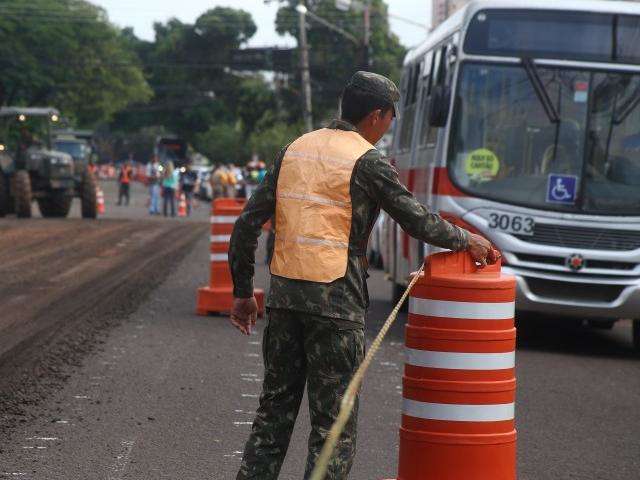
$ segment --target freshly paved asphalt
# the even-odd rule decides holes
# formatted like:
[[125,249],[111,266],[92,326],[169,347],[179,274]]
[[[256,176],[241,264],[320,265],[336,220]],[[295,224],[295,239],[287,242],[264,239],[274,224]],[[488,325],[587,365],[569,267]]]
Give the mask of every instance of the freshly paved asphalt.
[[[260,345],[262,322],[255,336],[243,337],[228,325],[225,318],[195,316],[195,290],[208,282],[208,238],[203,237],[181,263],[132,315],[106,333],[98,350],[86,355],[79,367],[67,366],[69,378],[63,386],[35,405],[26,406],[34,416],[11,431],[0,433],[0,477],[40,480],[145,480],[168,479],[193,480],[234,478],[256,406],[262,375]],[[620,323],[611,331],[563,328],[558,321],[530,322],[520,326],[517,360],[518,390],[517,416],[518,426],[519,478],[525,480],[568,479],[637,480],[640,476],[640,359],[631,351],[629,322]],[[350,478],[357,480],[392,478],[396,474],[403,356],[403,322],[402,316],[389,334],[365,381],[359,424],[359,452]],[[301,479],[304,468],[308,415],[303,405],[281,479]],[[369,283],[373,307],[366,330],[371,341],[391,307],[387,285],[381,273],[374,271]],[[256,284],[266,286],[266,268],[260,267]]]

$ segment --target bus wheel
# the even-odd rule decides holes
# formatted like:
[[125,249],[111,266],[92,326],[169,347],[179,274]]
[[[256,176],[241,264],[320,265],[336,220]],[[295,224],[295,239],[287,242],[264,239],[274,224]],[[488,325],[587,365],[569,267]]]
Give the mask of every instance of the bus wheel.
[[640,319],[634,319],[633,322],[632,327],[632,331],[633,345],[636,352],[640,353]]

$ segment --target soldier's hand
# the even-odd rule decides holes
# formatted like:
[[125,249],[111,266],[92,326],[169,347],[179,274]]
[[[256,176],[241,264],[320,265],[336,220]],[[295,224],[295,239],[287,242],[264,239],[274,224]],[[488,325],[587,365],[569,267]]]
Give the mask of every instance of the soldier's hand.
[[494,249],[490,242],[482,236],[476,234],[470,233],[468,250],[474,261],[480,264],[480,268],[482,268],[488,264],[494,264],[499,260],[501,256],[498,250]]
[[234,298],[233,307],[230,316],[230,320],[233,325],[245,335],[250,335],[256,323],[258,308],[257,302],[254,296],[249,298]]

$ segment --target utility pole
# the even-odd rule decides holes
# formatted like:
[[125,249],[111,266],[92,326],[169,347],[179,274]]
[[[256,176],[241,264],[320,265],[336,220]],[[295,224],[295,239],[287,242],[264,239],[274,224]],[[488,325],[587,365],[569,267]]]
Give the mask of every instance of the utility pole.
[[313,129],[312,111],[311,88],[308,45],[307,41],[306,20],[307,8],[303,3],[299,3],[296,9],[299,14],[299,38],[300,60],[300,64],[303,98],[303,114],[306,131],[310,133]]
[[372,66],[371,44],[371,8],[370,1],[366,0],[363,7],[364,19],[364,45],[365,65],[367,70],[370,70]]

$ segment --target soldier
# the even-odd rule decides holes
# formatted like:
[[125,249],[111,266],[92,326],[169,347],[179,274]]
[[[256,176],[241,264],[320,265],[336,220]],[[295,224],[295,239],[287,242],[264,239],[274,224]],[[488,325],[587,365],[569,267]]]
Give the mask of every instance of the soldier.
[[[400,95],[394,83],[385,77],[367,72],[357,72],[344,89],[341,101],[341,118],[325,128],[304,135],[283,149],[237,221],[231,238],[229,259],[234,285],[234,303],[230,321],[247,336],[255,324],[257,307],[253,292],[255,250],[262,225],[275,214],[275,244],[271,262],[271,288],[267,303],[267,322],[263,337],[264,381],[259,405],[237,479],[277,479],[286,452],[307,381],[312,430],[309,439],[305,478],[309,477],[330,428],[338,414],[340,402],[348,384],[364,357],[365,346],[364,331],[365,312],[369,304],[366,282],[366,247],[369,234],[381,209],[385,210],[407,233],[427,243],[457,251],[468,250],[474,259],[483,264],[496,262],[498,255],[487,240],[451,224],[421,205],[399,181],[397,172],[374,147],[391,125]],[[357,402],[352,416],[339,441],[326,478],[334,480],[347,478],[355,455]]]

